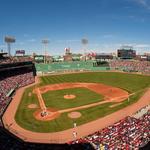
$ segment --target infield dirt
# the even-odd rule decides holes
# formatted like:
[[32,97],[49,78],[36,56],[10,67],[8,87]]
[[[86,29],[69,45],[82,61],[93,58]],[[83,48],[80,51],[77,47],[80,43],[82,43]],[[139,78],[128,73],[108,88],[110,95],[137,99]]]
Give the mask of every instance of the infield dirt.
[[[61,84],[57,84],[49,85],[34,89],[33,93],[37,94],[38,99],[40,106],[41,109],[40,109],[34,113],[34,117],[38,120],[47,121],[52,120],[58,117],[60,113],[68,112],[78,110],[85,108],[87,108],[110,102],[119,102],[123,101],[129,97],[129,93],[119,88],[114,87],[102,84],[96,83],[63,83]],[[90,104],[73,108],[72,108],[61,110],[54,111],[53,109],[54,108],[46,108],[46,106],[43,99],[41,94],[45,93],[49,91],[52,91],[65,89],[76,88],[80,88],[78,87],[83,87],[95,92],[104,96],[104,101]],[[74,98],[74,95],[69,95],[71,96],[65,95],[68,96],[66,97],[70,99]],[[41,115],[44,110],[47,114],[44,118],[42,115]],[[51,111],[52,109],[53,111]]]

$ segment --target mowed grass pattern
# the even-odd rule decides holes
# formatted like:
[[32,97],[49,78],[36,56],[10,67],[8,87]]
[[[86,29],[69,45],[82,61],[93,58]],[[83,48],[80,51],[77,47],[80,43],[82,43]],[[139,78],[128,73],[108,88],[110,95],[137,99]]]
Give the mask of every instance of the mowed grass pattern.
[[[95,82],[102,83],[125,89],[131,92],[138,92],[134,95],[130,96],[130,100],[128,103],[128,100],[124,101],[121,105],[116,106],[112,108],[108,107],[116,103],[108,103],[89,108],[80,110],[78,110],[82,115],[81,117],[76,119],[72,119],[68,117],[68,113],[64,113],[54,120],[45,122],[36,120],[33,115],[33,112],[37,110],[35,109],[30,109],[29,110],[28,105],[34,103],[38,105],[40,105],[38,103],[37,96],[33,93],[31,97],[28,96],[29,92],[32,92],[33,88],[28,88],[25,92],[23,96],[20,104],[17,111],[15,118],[18,124],[22,127],[29,130],[37,132],[53,132],[65,130],[73,127],[73,122],[76,122],[78,126],[79,125],[92,121],[110,114],[116,111],[136,102],[142,95],[150,83],[150,77],[148,76],[129,74],[115,73],[105,72],[95,73],[87,73],[73,74],[59,75],[53,76],[41,77],[42,81],[41,85],[54,84],[54,83],[75,82]],[[88,94],[86,94],[86,97],[88,97]],[[140,92],[136,91],[140,90]]]
[[[92,91],[86,88],[69,88],[71,89],[66,89],[53,91],[49,91],[43,94],[42,95],[43,98],[46,105],[46,107],[56,108],[59,109],[63,109],[77,107],[93,103],[97,102],[102,101],[103,97],[103,96]],[[74,99],[64,99],[64,95],[66,95],[67,94],[72,94],[76,96]]]
[[112,86],[121,88],[126,90],[131,93],[145,88],[149,86],[150,84],[150,77],[148,76],[141,75],[135,74],[120,73],[114,72],[92,72],[88,73],[83,73],[67,74],[57,75],[47,76],[41,77],[41,81],[42,81],[41,85],[53,84],[58,83],[75,82],[79,82],[96,83],[102,83],[107,85],[111,85]]

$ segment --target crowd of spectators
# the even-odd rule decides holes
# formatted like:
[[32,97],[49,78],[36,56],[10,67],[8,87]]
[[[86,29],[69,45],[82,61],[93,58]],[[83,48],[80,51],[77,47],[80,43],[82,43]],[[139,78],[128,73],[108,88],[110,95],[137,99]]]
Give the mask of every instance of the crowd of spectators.
[[[25,86],[34,82],[34,79],[33,72],[27,72],[23,70],[19,70],[19,72],[17,71],[16,73],[16,71],[9,73],[11,74],[7,73],[2,75],[4,76],[0,76],[0,117],[1,117],[4,111],[11,100],[11,95],[15,90],[17,88]],[[1,126],[1,122],[0,120],[0,124]]]
[[127,71],[139,72],[144,73],[150,73],[150,61],[144,61],[128,60],[112,60],[114,61],[110,61],[109,64],[111,68],[120,69]]
[[148,105],[142,108],[134,114],[131,116],[138,119],[148,112],[150,109],[150,105]]
[[143,116],[138,119],[137,119],[133,117],[127,117],[114,124],[92,134],[86,137],[78,139],[74,141],[70,142],[70,144],[81,143],[92,143],[93,146],[94,144],[95,149],[102,149],[117,150],[124,149],[128,150],[133,149],[135,150],[140,148],[147,144],[150,140],[150,110],[143,115]]
[[8,64],[20,62],[25,62],[32,61],[34,60],[30,57],[26,57],[23,56],[19,57],[3,57],[3,59],[0,59],[0,64]]

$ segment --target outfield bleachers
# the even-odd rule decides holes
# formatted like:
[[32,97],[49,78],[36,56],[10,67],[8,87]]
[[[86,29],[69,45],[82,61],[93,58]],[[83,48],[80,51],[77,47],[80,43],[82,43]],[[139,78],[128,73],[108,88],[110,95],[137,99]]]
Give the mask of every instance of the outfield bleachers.
[[127,60],[115,60],[108,62],[110,63],[110,67],[112,68],[121,70],[129,72],[138,72],[146,74],[150,74],[150,62],[148,61],[143,61]]

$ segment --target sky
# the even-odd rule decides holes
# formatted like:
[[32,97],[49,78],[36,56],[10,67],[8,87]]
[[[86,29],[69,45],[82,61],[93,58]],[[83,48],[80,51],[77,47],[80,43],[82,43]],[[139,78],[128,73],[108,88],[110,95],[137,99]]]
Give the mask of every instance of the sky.
[[106,53],[115,52],[120,46],[125,45],[133,46],[135,50],[139,53],[150,52],[150,0],[0,0],[0,48],[7,52],[7,46],[4,41],[5,35],[12,36],[16,37],[16,42],[12,44],[11,49],[11,53],[14,54],[16,50],[21,49],[26,50],[26,54],[31,54],[34,52],[38,54],[44,54],[44,47],[42,43],[41,44],[42,39],[49,39],[48,50],[48,54],[53,55],[63,54],[66,47],[70,47],[73,53],[83,53],[83,46],[81,43],[81,39],[84,38],[88,39],[87,51],[90,52]]

